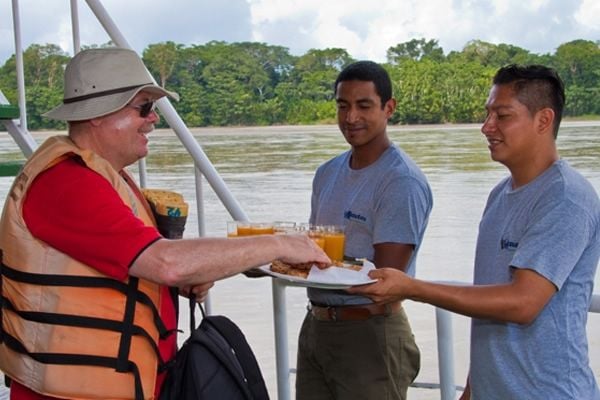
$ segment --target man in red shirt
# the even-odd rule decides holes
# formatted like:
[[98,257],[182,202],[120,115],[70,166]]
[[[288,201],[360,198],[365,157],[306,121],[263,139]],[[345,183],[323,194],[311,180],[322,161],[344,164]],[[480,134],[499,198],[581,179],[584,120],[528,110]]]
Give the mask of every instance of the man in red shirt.
[[[0,368],[12,378],[11,400],[23,400],[65,398],[88,398],[85,390],[94,390],[96,398],[119,397],[114,370],[95,375],[102,368],[66,367],[40,362],[31,354],[48,353],[62,345],[76,353],[89,351],[110,354],[110,345],[101,345],[105,339],[121,356],[124,333],[116,336],[97,329],[66,328],[62,337],[58,325],[70,323],[52,321],[53,330],[18,313],[23,307],[45,315],[57,315],[70,307],[81,317],[94,317],[111,320],[110,315],[127,315],[129,295],[119,295],[115,308],[111,303],[115,295],[80,283],[76,289],[61,287],[59,282],[71,276],[93,276],[89,282],[104,282],[106,278],[129,285],[138,280],[140,297],[149,297],[152,304],[137,305],[132,321],[157,337],[159,355],[152,355],[147,362],[149,348],[133,340],[126,353],[139,364],[141,380],[145,398],[156,398],[165,375],[155,371],[158,363],[172,359],[176,350],[176,338],[174,334],[161,334],[151,313],[145,310],[155,306],[167,333],[176,330],[176,310],[168,287],[177,287],[186,294],[194,293],[201,302],[214,282],[277,259],[292,263],[311,262],[326,264],[331,260],[305,235],[268,235],[237,239],[207,238],[168,240],[159,235],[140,190],[124,169],[148,154],[147,136],[159,119],[154,109],[154,101],[166,95],[177,98],[176,94],[155,85],[136,53],[129,50],[113,48],[84,50],[71,60],[65,71],[64,102],[45,116],[69,122],[68,137],[50,138],[34,153],[15,182],[7,199],[0,224],[0,247],[2,251],[2,290],[14,312],[3,310],[2,334],[22,343],[28,353],[20,353],[4,342],[0,344]],[[38,286],[27,279],[33,274],[50,276],[54,286],[43,283]],[[133,380],[131,376],[125,385],[134,399]],[[10,331],[13,324],[25,329]],[[72,305],[83,299],[83,307]],[[31,300],[41,293],[38,303]]]

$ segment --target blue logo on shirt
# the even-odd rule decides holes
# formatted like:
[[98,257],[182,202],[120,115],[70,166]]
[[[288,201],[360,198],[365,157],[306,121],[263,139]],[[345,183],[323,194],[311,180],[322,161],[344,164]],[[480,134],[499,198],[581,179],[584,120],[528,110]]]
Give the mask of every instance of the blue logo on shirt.
[[363,216],[359,214],[355,214],[351,211],[349,210],[344,212],[344,218],[348,220],[353,220],[357,221],[366,222],[366,217]]
[[508,239],[501,239],[501,249],[505,249],[514,251],[515,250],[518,248],[518,242],[512,241]]

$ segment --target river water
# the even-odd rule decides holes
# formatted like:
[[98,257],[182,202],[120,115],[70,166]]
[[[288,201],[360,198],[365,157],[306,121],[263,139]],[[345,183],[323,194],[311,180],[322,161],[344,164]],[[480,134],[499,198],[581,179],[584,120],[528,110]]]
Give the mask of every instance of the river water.
[[[417,276],[424,279],[469,282],[472,278],[472,268],[478,223],[489,191],[508,172],[503,166],[491,161],[485,140],[475,125],[449,126],[389,127],[390,138],[405,150],[423,169],[432,187],[434,206],[417,265]],[[336,126],[225,128],[205,128],[191,130],[194,136],[250,219],[254,221],[306,221],[309,215],[311,182],[315,168],[321,163],[348,148]],[[238,276],[217,283],[211,294],[212,312],[228,315],[241,327],[257,355],[272,397],[276,398],[274,342],[270,278],[252,279]],[[186,225],[186,238],[198,235],[193,162],[171,130],[159,130],[150,135],[150,154],[147,158],[148,187],[163,188],[182,192],[192,209]],[[600,192],[600,122],[573,122],[563,124],[558,139],[559,153],[591,181],[596,190]],[[434,308],[407,301],[405,305],[422,353],[422,369],[416,381],[422,382],[438,382]],[[290,363],[294,364],[298,331],[305,311],[306,297],[303,288],[287,288],[287,304]],[[231,218],[205,180],[203,186],[206,235],[225,236],[227,220]],[[469,318],[453,316],[456,383],[463,386],[467,374]],[[588,331],[591,365],[600,381],[600,314],[589,314]],[[6,133],[0,135],[0,161],[21,158],[18,148]],[[409,399],[439,399],[439,391],[410,388]],[[0,178],[0,198],[4,198],[13,178]],[[596,274],[595,293],[600,293],[600,274]],[[51,133],[34,133],[38,143]],[[181,328],[188,329],[184,314]],[[130,169],[137,172],[137,165]]]

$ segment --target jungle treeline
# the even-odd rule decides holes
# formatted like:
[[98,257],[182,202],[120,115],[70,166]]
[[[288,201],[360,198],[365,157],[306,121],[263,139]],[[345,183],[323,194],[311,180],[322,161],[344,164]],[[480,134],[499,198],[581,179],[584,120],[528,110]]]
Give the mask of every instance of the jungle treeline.
[[[356,60],[343,48],[312,49],[299,56],[291,55],[288,48],[255,42],[241,42],[231,43],[214,41],[205,44],[188,46],[171,42],[152,44],[143,49],[143,60],[159,84],[180,94],[182,100],[172,103],[189,127],[222,126],[257,126],[262,125],[331,123],[335,121],[335,103],[333,99],[333,83],[341,68]],[[542,64],[556,68],[565,82],[567,97],[565,115],[575,117],[600,115],[600,41],[576,40],[559,45],[553,54],[536,54],[511,44],[494,44],[478,40],[469,41],[461,51],[444,52],[436,40],[414,39],[389,48],[384,66],[391,75],[398,106],[391,122],[395,124],[424,124],[481,122],[485,117],[484,104],[488,94],[492,77],[499,67],[509,64]],[[63,70],[70,57],[59,46],[32,44],[24,53],[28,125],[31,130],[65,128],[64,123],[43,118],[41,114],[61,102],[63,93]],[[11,103],[17,104],[17,84],[14,54],[0,69],[0,88]],[[106,44],[87,47],[107,47],[112,43]]]

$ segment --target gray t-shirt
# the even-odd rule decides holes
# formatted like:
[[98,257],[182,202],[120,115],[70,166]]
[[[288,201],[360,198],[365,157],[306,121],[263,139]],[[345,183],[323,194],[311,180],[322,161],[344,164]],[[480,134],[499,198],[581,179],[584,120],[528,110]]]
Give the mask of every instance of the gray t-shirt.
[[[389,242],[416,245],[407,272],[414,276],[416,256],[424,234],[432,206],[432,194],[425,176],[411,158],[396,146],[392,145],[372,164],[356,171],[350,168],[350,150],[328,161],[317,169],[313,183],[310,223],[322,225],[343,225],[346,238],[345,247],[345,256],[373,260],[374,252],[373,244]],[[337,291],[309,288],[308,293],[309,299],[318,303],[331,305],[360,304],[371,303],[368,298],[360,296],[352,296],[343,291]]]
[[472,320],[470,380],[473,399],[541,399],[546,400],[577,399],[600,400],[600,392],[589,364],[586,325],[595,274],[600,254],[600,203],[594,187],[564,161],[560,160],[529,184],[513,190],[510,177],[504,180],[491,191],[480,225],[475,262],[474,284],[501,284],[510,282],[513,268],[527,268],[535,271],[553,283],[558,290],[534,321],[528,325],[477,319]]

